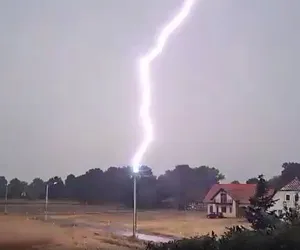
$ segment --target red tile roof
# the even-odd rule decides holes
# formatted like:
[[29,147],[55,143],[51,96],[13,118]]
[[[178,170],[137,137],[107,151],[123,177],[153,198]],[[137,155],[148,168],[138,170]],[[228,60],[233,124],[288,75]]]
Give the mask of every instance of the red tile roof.
[[249,203],[249,198],[253,196],[255,194],[256,188],[256,184],[214,184],[207,194],[204,199],[204,202],[208,203],[211,202],[215,195],[222,189],[236,201],[247,204]]
[[292,181],[282,188],[280,189],[283,191],[300,191],[300,182],[298,178],[296,176],[295,179],[292,180]]

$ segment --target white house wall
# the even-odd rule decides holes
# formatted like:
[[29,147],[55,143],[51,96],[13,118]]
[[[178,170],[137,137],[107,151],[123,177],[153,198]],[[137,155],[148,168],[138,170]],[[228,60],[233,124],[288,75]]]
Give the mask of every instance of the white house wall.
[[219,193],[214,197],[215,203],[212,203],[208,204],[207,209],[207,214],[210,214],[211,212],[215,213],[222,212],[222,208],[222,207],[226,207],[226,212],[223,212],[223,215],[226,217],[235,217],[237,216],[237,212],[236,210],[237,208],[236,203],[232,198],[231,196],[227,194],[227,203],[232,202],[232,204],[220,204],[221,202],[221,193]]
[[[279,211],[284,209],[284,202],[286,202],[287,209],[288,208],[295,208],[295,198],[297,193],[300,193],[296,191],[279,191],[274,195],[273,200],[278,200],[271,209],[274,210]],[[290,196],[290,200],[286,200],[287,197],[285,196],[289,195]]]
[[[216,203],[220,203],[221,201],[221,193],[223,192],[219,192],[215,197],[214,199]],[[231,196],[229,194],[225,194],[227,195],[227,201],[229,202],[233,200]]]

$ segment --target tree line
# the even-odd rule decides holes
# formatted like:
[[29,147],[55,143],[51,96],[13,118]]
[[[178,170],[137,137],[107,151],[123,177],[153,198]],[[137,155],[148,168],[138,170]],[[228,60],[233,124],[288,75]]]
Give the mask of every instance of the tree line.
[[[39,178],[34,178],[32,182],[28,183],[17,178],[14,178],[8,182],[4,176],[0,176],[0,198],[4,198],[7,190],[8,199],[17,199],[21,198],[33,200],[44,199],[46,194],[46,184],[49,188],[49,199],[61,199],[76,200],[82,202],[91,204],[108,203],[116,203],[131,207],[133,198],[133,182],[132,169],[128,166],[123,167],[111,167],[104,171],[98,168],[88,170],[85,174],[77,176],[69,174],[65,180],[57,176],[53,177],[46,181]],[[137,179],[137,199],[139,208],[152,208],[166,206],[176,207],[182,209],[190,202],[201,201],[212,185],[224,180],[225,176],[217,169],[209,166],[203,166],[192,168],[188,165],[178,165],[172,170],[167,170],[164,174],[157,177],[153,173],[151,168],[147,166],[141,166]],[[283,163],[281,174],[270,179],[268,182],[273,188],[279,188],[285,184],[296,176],[300,177],[300,163]],[[246,183],[258,183],[258,178],[250,178]],[[232,183],[238,183],[237,180]]]
[[[282,164],[282,170],[280,174],[274,176],[268,180],[267,179],[269,187],[274,189],[277,190],[279,189],[290,182],[291,181],[296,177],[298,177],[300,180],[300,163],[294,162],[286,162]],[[249,178],[246,182],[246,183],[251,184],[256,184],[259,182],[259,178],[253,177],[254,178]]]
[[[124,167],[111,167],[104,171],[98,168],[88,170],[85,174],[77,176],[69,174],[65,180],[57,176],[53,177],[46,181],[40,178],[36,178],[30,183],[14,178],[8,183],[4,176],[0,177],[0,198],[5,198],[6,186],[8,184],[8,199],[15,199],[22,198],[34,200],[39,199],[45,199],[46,185],[48,185],[49,195],[49,199],[69,199],[91,204],[108,203],[117,203],[132,207],[133,195],[133,175],[131,167],[126,166]],[[172,205],[176,206],[179,208],[184,206],[188,201],[201,200],[212,185],[219,182],[225,178],[218,169],[206,166],[192,168],[187,165],[178,165],[173,170],[169,170],[158,177],[154,175],[151,168],[147,166],[141,166],[140,171],[137,177],[137,199],[139,207],[149,208],[154,207],[163,206],[165,201],[172,201]]]

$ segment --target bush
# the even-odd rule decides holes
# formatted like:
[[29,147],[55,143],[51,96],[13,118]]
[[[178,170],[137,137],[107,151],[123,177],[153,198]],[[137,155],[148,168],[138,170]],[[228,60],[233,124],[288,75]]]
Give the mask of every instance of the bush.
[[277,227],[279,228],[272,229],[258,230],[246,229],[242,227],[238,227],[229,228],[224,234],[219,237],[213,234],[199,237],[174,241],[166,243],[154,244],[156,243],[148,243],[145,250],[218,250],[292,250],[300,250],[300,224],[290,224],[284,223]]
[[182,249],[193,250],[218,250],[218,243],[215,235],[213,233],[212,236],[208,235],[197,237],[189,238],[185,238],[181,240],[171,241],[167,243],[161,243],[157,244],[151,242],[146,244],[146,250],[171,250],[175,249],[178,250]]

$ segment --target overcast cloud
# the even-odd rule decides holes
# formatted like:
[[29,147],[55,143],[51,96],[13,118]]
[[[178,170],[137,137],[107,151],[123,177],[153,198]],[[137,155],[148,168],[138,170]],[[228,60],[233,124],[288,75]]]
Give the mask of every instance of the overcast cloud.
[[[27,181],[37,176],[47,179],[54,175],[80,174],[91,168],[127,165],[141,137],[138,116],[139,93],[137,78],[137,58],[148,50],[162,26],[177,12],[182,0],[36,0],[0,0],[0,174],[11,178],[16,176]],[[204,0],[197,3],[191,15],[171,39],[163,54],[153,63],[153,107],[151,111],[155,127],[155,139],[145,157],[145,163],[152,167],[156,175],[178,164],[186,163],[192,166],[209,165],[220,169],[229,180],[238,179],[243,180],[263,172],[269,176],[279,174],[283,161],[300,161],[300,105],[299,92],[300,0]]]

